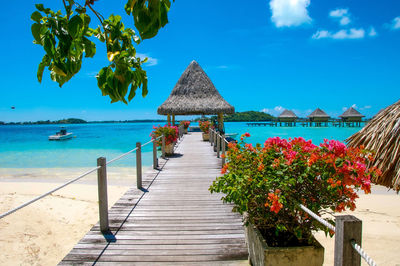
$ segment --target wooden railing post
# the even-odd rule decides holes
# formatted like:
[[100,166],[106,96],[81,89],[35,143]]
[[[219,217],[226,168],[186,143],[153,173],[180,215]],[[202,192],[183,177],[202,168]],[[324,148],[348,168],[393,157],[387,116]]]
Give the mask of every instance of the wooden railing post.
[[353,240],[361,246],[362,232],[362,221],[355,217],[351,215],[343,215],[335,217],[335,236],[334,259],[334,266],[357,266],[361,265],[361,257],[354,249],[351,244],[351,240]]
[[226,148],[225,136],[223,133],[222,137],[222,141],[221,139],[222,145],[222,167],[224,166],[225,162],[226,158],[225,160],[225,154],[226,156],[225,152]]
[[162,148],[161,146],[162,150],[162,158],[166,159],[165,158],[165,145],[166,147],[165,143],[166,145],[165,135],[162,135]]
[[217,158],[220,158],[220,150],[221,138],[219,134],[217,134]]
[[141,149],[141,144],[142,143],[138,142],[136,144],[137,149],[136,152],[136,161],[137,179],[137,188],[140,189],[142,188],[142,166]]
[[213,129],[210,128],[209,133],[210,144],[212,147],[214,143],[213,138]]
[[210,145],[212,143],[212,139],[211,136],[212,130],[210,125],[209,130],[209,139]]
[[214,152],[218,151],[217,150],[217,146],[216,148],[217,144],[217,133],[218,132],[214,131],[213,136],[214,148]]
[[100,228],[101,232],[105,232],[109,231],[108,209],[107,183],[106,157],[99,157],[97,160],[97,166],[101,166],[100,167],[97,171],[98,179],[98,194],[99,210]]
[[157,149],[157,141],[155,138],[153,141],[153,169],[157,169],[158,167]]

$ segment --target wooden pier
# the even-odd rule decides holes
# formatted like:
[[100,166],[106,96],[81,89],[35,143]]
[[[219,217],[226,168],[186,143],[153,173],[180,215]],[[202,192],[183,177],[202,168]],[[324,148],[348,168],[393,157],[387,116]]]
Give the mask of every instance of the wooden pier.
[[159,160],[159,168],[148,172],[143,175],[143,189],[131,188],[115,204],[109,211],[110,232],[102,234],[98,223],[93,227],[64,258],[59,265],[207,265],[246,265],[248,256],[241,216],[232,212],[232,206],[221,202],[221,194],[210,194],[208,189],[214,179],[220,174],[221,164],[221,159],[217,159],[209,142],[202,141],[201,133],[193,132],[185,136],[175,151],[176,155],[170,158]]

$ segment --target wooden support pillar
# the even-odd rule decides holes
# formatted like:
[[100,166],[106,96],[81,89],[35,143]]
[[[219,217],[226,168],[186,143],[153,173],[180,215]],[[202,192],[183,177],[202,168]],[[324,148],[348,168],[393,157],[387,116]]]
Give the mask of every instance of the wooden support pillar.
[[155,139],[153,142],[153,169],[157,169],[158,167],[157,149],[157,142]]
[[166,142],[165,135],[162,135],[162,158],[165,159],[165,150]]
[[223,126],[223,113],[218,113],[218,128],[219,132],[222,132],[224,127]]
[[172,126],[175,126],[175,116],[173,113],[172,118]]
[[136,152],[136,162],[137,180],[137,188],[140,189],[142,188],[142,166],[141,149],[141,144],[142,143],[138,142],[136,144],[137,149]]
[[357,244],[361,246],[362,230],[362,221],[351,215],[343,215],[335,217],[335,236],[334,259],[334,266],[357,266],[361,265],[361,257],[351,245],[351,241],[354,240]]
[[223,167],[225,163],[225,159],[226,153],[225,155],[226,145],[225,138],[225,134],[222,135],[222,141],[221,139],[222,145],[222,166],[220,167]]
[[99,157],[97,160],[97,166],[102,166],[97,170],[98,180],[98,194],[99,210],[100,228],[101,232],[105,232],[109,231],[108,209],[107,183],[106,157]]
[[220,158],[220,152],[221,138],[219,134],[217,136],[217,158]]
[[171,118],[169,113],[167,116],[167,121],[168,125],[171,125]]

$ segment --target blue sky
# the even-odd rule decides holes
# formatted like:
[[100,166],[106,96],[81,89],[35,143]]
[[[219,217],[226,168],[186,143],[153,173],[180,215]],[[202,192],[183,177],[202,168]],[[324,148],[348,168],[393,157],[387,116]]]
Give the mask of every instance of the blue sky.
[[[109,97],[102,97],[95,78],[96,73],[108,63],[102,45],[98,45],[96,58],[86,60],[80,73],[61,88],[50,80],[49,73],[45,72],[41,85],[36,79],[37,66],[43,55],[41,47],[32,43],[30,14],[34,11],[34,4],[39,2],[26,0],[23,5],[16,1],[9,1],[3,4],[3,20],[6,26],[2,31],[0,46],[2,52],[0,112],[0,121],[20,121],[53,120],[71,117],[93,120],[162,118],[156,114],[157,107],[166,99],[182,73],[193,59],[199,62],[223,97],[239,111],[260,110],[276,115],[286,108],[294,110],[299,116],[306,116],[318,106],[334,117],[340,115],[346,107],[354,106],[369,118],[381,109],[399,100],[400,96],[400,45],[400,1],[387,0],[349,1],[283,0],[259,1],[217,0],[177,0],[172,5],[169,15],[170,23],[153,39],[143,41],[137,48],[137,52],[150,58],[146,66],[149,80],[149,93],[145,99],[138,94],[128,105],[121,103],[110,104]],[[107,18],[111,13],[124,14],[123,5],[118,5],[113,1],[99,0],[94,6]],[[57,9],[62,9],[62,0],[42,2],[47,6]],[[125,23],[133,26],[132,18],[124,16]]]

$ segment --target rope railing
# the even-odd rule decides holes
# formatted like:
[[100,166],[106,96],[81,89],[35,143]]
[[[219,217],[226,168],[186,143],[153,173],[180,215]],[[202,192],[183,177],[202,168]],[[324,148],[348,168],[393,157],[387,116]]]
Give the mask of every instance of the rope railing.
[[[335,265],[358,265],[361,263],[360,258],[362,258],[371,266],[377,266],[376,262],[366,253],[356,241],[357,238],[361,244],[361,231],[362,221],[351,215],[336,216],[336,225],[331,224],[318,215],[313,212],[304,205],[300,204],[300,208],[320,223],[328,228],[335,233]],[[225,150],[225,146],[219,142],[225,143],[229,143],[224,136],[215,130],[210,128],[210,142],[216,152],[218,158],[221,145],[224,154]],[[357,261],[351,261],[351,258],[345,257],[347,255],[352,252],[348,250],[354,249],[360,256]],[[222,161],[224,166],[225,158],[226,157],[222,156]],[[351,241],[345,240],[346,239],[351,239]],[[345,226],[347,230],[344,230]]]
[[354,240],[351,240],[351,244],[352,246],[357,252],[368,264],[368,265],[373,266],[377,266],[376,262],[370,257],[368,255]]
[[[138,188],[141,188],[141,151],[141,147],[143,147],[162,138],[164,143],[166,138],[162,135],[145,143],[145,144],[139,146],[119,156],[112,159],[105,163],[105,158],[101,157],[97,159],[104,159],[104,164],[98,166],[65,183],[45,193],[38,196],[33,199],[22,204],[10,210],[0,214],[0,219],[1,219],[39,200],[67,186],[94,172],[116,161],[121,159],[126,156],[136,151],[137,153],[137,157],[140,157],[140,159],[136,161],[140,163],[140,165],[137,165],[137,170]],[[155,151],[157,146],[155,143],[153,146],[153,162],[153,168],[155,169],[158,167],[157,152]],[[165,154],[165,145],[162,145],[162,153]],[[141,143],[136,143],[139,144]]]
[[334,232],[335,232],[335,226],[334,226],[310,210],[306,207],[304,205],[300,204],[301,209],[305,211],[307,213],[312,217],[322,224],[327,227]]
[[22,204],[17,207],[6,212],[0,215],[0,219],[1,219],[35,202],[43,198],[48,195],[53,193],[70,184],[75,182],[100,168],[100,166],[97,167],[92,169],[88,171],[74,179],[69,181],[58,187],[54,188],[54,189],[43,194],[29,201]]

